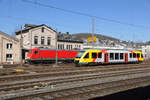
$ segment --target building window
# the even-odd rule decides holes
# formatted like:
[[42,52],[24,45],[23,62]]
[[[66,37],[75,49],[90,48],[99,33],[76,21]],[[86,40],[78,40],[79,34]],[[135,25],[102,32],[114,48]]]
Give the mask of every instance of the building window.
[[49,36],[47,39],[47,45],[51,45],[51,38]]
[[69,49],[69,46],[67,44],[66,49]]
[[44,32],[44,27],[42,27],[41,32]]
[[72,45],[70,45],[71,47],[72,50]]
[[6,61],[11,60],[12,60],[12,54],[6,54]]
[[58,44],[58,49],[64,49],[64,44]]
[[44,37],[41,37],[41,45],[44,45]]
[[7,43],[6,47],[7,49],[11,49],[12,48],[12,44],[11,43]]
[[34,36],[34,44],[38,44],[38,36]]

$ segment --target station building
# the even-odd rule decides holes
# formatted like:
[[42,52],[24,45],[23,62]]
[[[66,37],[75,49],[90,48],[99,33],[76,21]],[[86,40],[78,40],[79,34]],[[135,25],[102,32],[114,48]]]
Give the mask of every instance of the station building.
[[0,64],[11,64],[9,63],[14,64],[16,64],[20,63],[20,53],[21,55],[20,50],[21,52],[20,47],[20,43],[18,39],[11,36],[5,33],[0,31]]
[[21,39],[22,40],[23,56],[23,60],[25,56],[27,51],[30,49],[35,48],[45,48],[56,49],[56,45],[58,49],[62,50],[62,49],[66,50],[70,50],[79,49],[77,50],[83,49],[83,42],[79,40],[73,40],[70,35],[68,31],[66,34],[58,32],[50,27],[44,24],[40,25],[25,24],[24,29],[20,30],[16,32],[16,37],[17,39]]
[[143,46],[142,45],[142,49],[143,57],[146,59],[150,59],[150,44],[148,44]]

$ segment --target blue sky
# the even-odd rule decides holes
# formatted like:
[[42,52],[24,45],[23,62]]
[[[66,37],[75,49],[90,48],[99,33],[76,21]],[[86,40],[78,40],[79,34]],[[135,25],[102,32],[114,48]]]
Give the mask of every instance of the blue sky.
[[30,1],[39,2],[43,4],[50,5],[56,7],[65,9],[84,13],[108,19],[113,20],[119,21],[123,23],[128,23],[133,24],[138,27],[131,26],[126,24],[121,24],[95,18],[95,33],[110,36],[117,38],[121,40],[132,41],[150,41],[150,7],[150,0],[0,0],[0,30],[6,33],[11,34],[16,30],[20,29],[20,25],[29,24],[45,24],[53,28],[54,29],[58,28],[59,31],[64,32],[70,32],[71,34],[76,33],[81,33],[86,32],[90,33],[92,30],[91,25],[92,27],[92,18],[90,17],[75,14],[47,7],[40,6],[38,5],[25,2],[23,1]]

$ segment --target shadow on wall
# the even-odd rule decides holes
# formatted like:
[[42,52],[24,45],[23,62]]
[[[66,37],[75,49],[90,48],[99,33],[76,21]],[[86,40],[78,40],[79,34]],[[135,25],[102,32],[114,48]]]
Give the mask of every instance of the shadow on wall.
[[92,99],[88,99],[91,100],[150,100],[150,86],[146,86],[148,87],[142,87],[130,90],[122,92],[116,93],[117,94],[112,94],[107,96],[94,98]]

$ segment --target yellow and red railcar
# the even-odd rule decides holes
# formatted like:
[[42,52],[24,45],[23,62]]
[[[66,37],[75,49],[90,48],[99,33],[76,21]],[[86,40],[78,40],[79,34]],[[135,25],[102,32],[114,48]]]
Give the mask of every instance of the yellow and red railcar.
[[90,50],[81,51],[79,52],[74,60],[74,63],[78,66],[82,65],[97,64],[105,64],[120,63],[131,63],[142,62],[144,59],[142,54],[141,51],[137,51],[123,50],[106,50],[92,49],[88,49]]

